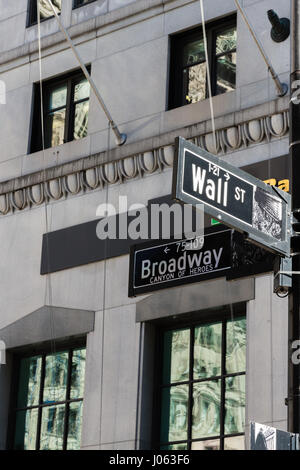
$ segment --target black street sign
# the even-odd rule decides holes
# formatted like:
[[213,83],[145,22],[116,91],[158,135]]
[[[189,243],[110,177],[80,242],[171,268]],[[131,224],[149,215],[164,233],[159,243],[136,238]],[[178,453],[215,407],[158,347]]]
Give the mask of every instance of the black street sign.
[[290,256],[290,195],[279,189],[268,185],[242,170],[231,165],[180,137],[176,141],[176,152],[173,176],[173,198],[182,202],[195,205],[203,203],[205,212],[229,226],[241,232],[246,233],[249,240],[275,253],[285,256]]
[[198,237],[192,240],[183,239],[154,245],[152,242],[137,245],[131,248],[129,283],[129,297],[165,288],[173,287],[184,284],[224,276],[231,267],[231,246],[232,230],[226,229],[224,230]]
[[265,450],[299,450],[299,434],[295,434],[284,431],[279,430],[273,427],[268,426],[264,424],[257,423],[251,422],[250,429],[250,450]]

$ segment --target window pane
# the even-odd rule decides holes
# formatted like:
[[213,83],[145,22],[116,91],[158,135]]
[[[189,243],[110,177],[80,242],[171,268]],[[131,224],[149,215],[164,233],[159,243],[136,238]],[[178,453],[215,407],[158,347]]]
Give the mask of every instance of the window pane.
[[203,39],[201,39],[189,43],[184,46],[183,51],[183,65],[190,65],[194,64],[203,60],[205,60],[205,56],[204,43]]
[[229,53],[217,59],[217,94],[221,94],[227,92],[233,91],[235,89],[236,79],[236,53]]
[[220,443],[219,439],[215,439],[213,440],[207,440],[195,442],[192,443],[192,450],[219,450],[220,448]]
[[[40,8],[40,15],[41,19],[49,18],[49,17],[53,16],[53,13],[51,8],[47,0],[39,0]],[[59,13],[61,12],[61,6],[62,0],[52,0],[52,3],[55,8],[56,12]]]
[[246,318],[232,321],[228,321],[226,327],[226,370],[227,374],[241,372],[245,371],[246,367]]
[[96,0],[75,0],[74,5],[75,6],[80,6],[85,4],[90,3]]
[[40,448],[42,450],[61,450],[63,447],[64,419],[65,413],[65,405],[61,405],[57,406],[45,407],[42,410],[42,421],[41,425]]
[[74,139],[78,139],[86,137],[87,134],[88,122],[89,100],[84,102],[80,103],[75,106],[75,112],[74,133]]
[[221,375],[221,363],[222,341],[222,323],[217,323],[213,324],[209,324],[196,328],[195,329],[194,359],[194,379],[208,378],[214,376]]
[[236,49],[237,35],[237,31],[235,26],[217,35],[216,44],[216,52],[217,54],[230,51],[234,49]]
[[180,443],[178,444],[171,444],[167,446],[163,446],[162,445],[161,450],[187,450],[188,448],[187,443]]
[[74,101],[78,101],[80,100],[89,98],[90,92],[90,86],[87,80],[85,79],[76,84],[75,86],[74,93]]
[[188,416],[188,385],[181,385],[164,389],[163,388],[162,397],[162,404],[161,427],[161,442],[165,442],[185,440],[187,439]]
[[36,446],[37,429],[38,415],[38,409],[32,409],[30,410],[17,412],[16,421],[16,426],[14,448],[17,450],[35,450]]
[[243,436],[236,436],[234,437],[226,438],[224,441],[224,450],[245,450],[245,437]]
[[45,377],[43,399],[44,403],[48,403],[66,400],[67,371],[68,371],[68,352],[61,352],[54,354],[46,356]]
[[72,362],[71,383],[70,399],[75,399],[83,397],[84,387],[85,362],[86,356],[86,350],[84,349],[73,350]]
[[20,369],[20,374],[18,394],[17,405],[18,408],[24,408],[28,406],[37,405],[39,402],[40,385],[41,373],[42,359],[39,355],[35,357],[27,358],[21,360]]
[[65,117],[66,113],[65,110],[61,110],[52,113],[48,115],[47,120],[47,133],[48,139],[47,137],[46,147],[52,147],[60,145],[64,143],[65,123]]
[[62,85],[50,92],[50,101],[49,105],[51,111],[52,110],[62,107],[66,106],[67,94],[67,85]]
[[80,400],[80,402],[75,402],[70,404],[69,411],[68,437],[67,444],[67,450],[80,450],[81,436],[82,410],[83,404]]
[[188,380],[189,376],[189,358],[190,336],[190,329],[169,331],[165,333],[164,338],[163,368],[163,383],[174,383]]
[[245,420],[245,375],[240,376],[228,377],[225,381],[226,386],[225,395],[225,434],[229,434],[240,433],[244,432]]
[[186,101],[188,103],[195,103],[202,100],[206,99],[206,62],[198,65],[192,66],[183,72],[188,74],[188,79]]
[[192,428],[192,439],[219,435],[220,431],[220,408],[221,386],[221,380],[214,380],[207,382],[194,384],[193,393]]

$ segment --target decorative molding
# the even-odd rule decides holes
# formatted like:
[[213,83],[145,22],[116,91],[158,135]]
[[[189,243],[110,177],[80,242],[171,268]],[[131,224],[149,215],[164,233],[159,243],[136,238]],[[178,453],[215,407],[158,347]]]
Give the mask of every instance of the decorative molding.
[[[15,190],[0,194],[0,214],[4,215],[43,204],[44,202],[57,201],[63,198],[85,192],[103,188],[108,185],[120,183],[137,178],[141,178],[145,175],[149,175],[173,166],[174,150],[174,145],[166,145],[152,150],[132,155],[109,162],[94,165],[94,167],[83,169],[63,175],[41,182],[30,184]],[[212,133],[198,135],[188,140],[210,152],[220,156],[254,145],[260,144],[264,141],[269,142],[274,139],[281,138],[287,134],[289,129],[289,114],[286,110],[275,114],[269,115],[238,124],[224,129],[216,130],[216,148]]]

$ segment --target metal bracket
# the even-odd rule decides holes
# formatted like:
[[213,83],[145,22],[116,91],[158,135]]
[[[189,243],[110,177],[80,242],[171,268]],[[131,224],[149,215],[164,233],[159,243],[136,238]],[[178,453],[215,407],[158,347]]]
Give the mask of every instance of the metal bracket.
[[287,257],[283,258],[277,258],[275,266],[274,281],[274,293],[282,295],[288,294],[292,286],[292,274],[300,274],[300,271],[296,273],[292,272],[292,259]]

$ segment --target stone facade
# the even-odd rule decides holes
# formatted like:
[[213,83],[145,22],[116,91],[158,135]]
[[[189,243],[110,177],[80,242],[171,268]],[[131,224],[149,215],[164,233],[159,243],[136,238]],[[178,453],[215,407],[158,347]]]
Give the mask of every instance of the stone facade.
[[[268,273],[238,281],[213,280],[202,282],[193,307],[187,299],[190,286],[167,290],[138,299],[128,297],[129,255],[41,276],[40,267],[43,234],[97,219],[97,206],[106,201],[116,205],[120,195],[128,197],[128,203],[142,203],[171,193],[174,139],[180,135],[236,166],[244,166],[288,154],[289,97],[277,97],[275,85],[241,17],[237,14],[237,68],[236,91],[213,97],[218,148],[213,143],[209,100],[167,110],[169,47],[170,35],[202,24],[198,0],[98,0],[72,11],[72,0],[63,0],[61,17],[85,63],[91,65],[91,74],[121,132],[128,135],[126,144],[118,148],[95,96],[91,93],[88,134],[85,138],[31,154],[28,149],[32,127],[33,84],[39,82],[38,43],[37,25],[26,27],[28,0],[0,1],[0,80],[6,85],[6,104],[0,104],[0,237],[2,252],[0,260],[0,335],[10,338],[6,367],[0,366],[0,448],[7,447],[8,411],[11,404],[9,391],[14,372],[12,362],[16,347],[22,346],[20,336],[29,315],[36,315],[40,330],[29,342],[24,337],[24,345],[49,340],[47,317],[54,307],[58,324],[54,339],[66,338],[66,329],[59,326],[65,310],[77,312],[76,320],[68,319],[72,335],[85,334],[87,338],[87,354],[81,449],[133,449],[152,448],[153,378],[157,360],[154,355],[157,316],[150,314],[160,304],[163,318],[171,316],[174,307],[177,317],[197,310],[201,320],[201,295],[211,291],[206,309],[245,302],[247,318],[246,416],[246,440],[250,420],[287,429],[287,407],[288,301],[273,295],[273,273]],[[289,3],[276,0],[242,0],[242,4],[280,79],[288,84],[290,47],[288,40],[277,45],[272,41],[266,11],[273,7],[281,17],[290,17]],[[42,75],[45,80],[76,69],[78,64],[58,28],[55,17],[41,23]],[[234,0],[204,0],[206,21],[216,19],[237,11]],[[84,330],[81,322],[85,311],[88,317],[94,312],[94,323]],[[146,313],[141,321],[138,316],[144,308]]]

